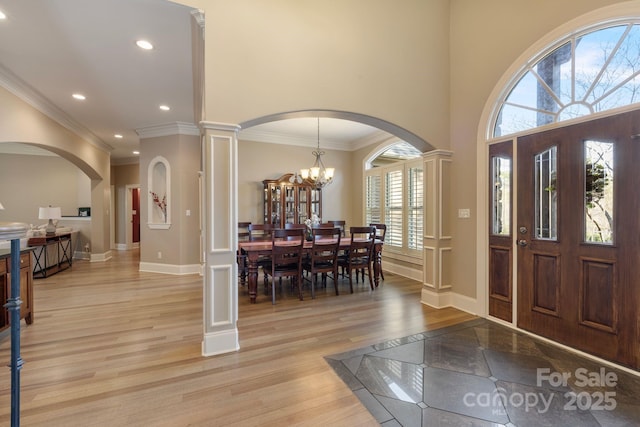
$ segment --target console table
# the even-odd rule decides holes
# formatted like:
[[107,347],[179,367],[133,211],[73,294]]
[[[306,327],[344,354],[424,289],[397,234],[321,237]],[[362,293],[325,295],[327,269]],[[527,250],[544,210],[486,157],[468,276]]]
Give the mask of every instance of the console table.
[[72,246],[71,233],[58,233],[51,235],[35,236],[28,239],[28,246],[35,248],[34,252],[33,275],[34,278],[45,278],[60,271],[62,271],[72,266]]

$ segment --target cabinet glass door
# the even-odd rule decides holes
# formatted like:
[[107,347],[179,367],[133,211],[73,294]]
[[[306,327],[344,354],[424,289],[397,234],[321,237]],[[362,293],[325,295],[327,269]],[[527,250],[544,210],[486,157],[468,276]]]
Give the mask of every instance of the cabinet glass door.
[[288,223],[295,223],[296,217],[296,205],[295,188],[292,186],[284,186],[285,196],[285,216],[284,220],[285,224]]
[[299,209],[298,214],[298,218],[297,222],[302,225],[308,217],[309,208],[308,207],[308,192],[307,188],[301,187],[297,189],[298,195],[298,207]]
[[311,190],[310,188],[311,208],[311,215],[317,215],[320,219],[322,215],[321,210],[321,190],[312,188]]
[[276,185],[270,188],[271,194],[271,214],[270,223],[275,224],[280,224],[281,200],[281,188]]

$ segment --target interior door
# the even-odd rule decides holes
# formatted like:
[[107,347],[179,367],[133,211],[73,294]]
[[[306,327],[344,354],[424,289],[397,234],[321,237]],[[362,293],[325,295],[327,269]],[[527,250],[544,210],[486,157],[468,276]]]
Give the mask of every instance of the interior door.
[[633,138],[640,132],[640,113],[636,111],[519,138],[517,155],[518,169],[517,175],[518,199],[517,229],[518,255],[518,326],[570,346],[622,364],[638,368],[638,352],[639,252],[640,230],[638,152],[640,141]]
[[133,188],[131,192],[132,196],[132,243],[140,243],[140,188]]

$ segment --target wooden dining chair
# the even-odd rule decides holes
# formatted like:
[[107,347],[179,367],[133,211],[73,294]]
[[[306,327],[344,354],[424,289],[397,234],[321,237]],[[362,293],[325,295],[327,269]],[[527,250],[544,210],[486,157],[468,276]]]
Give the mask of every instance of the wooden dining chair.
[[270,261],[264,270],[266,274],[271,276],[271,284],[272,304],[275,304],[275,279],[278,278],[280,286],[282,283],[282,277],[289,277],[292,284],[298,286],[299,299],[303,301],[302,288],[302,259],[304,239],[304,230],[300,229],[274,229],[272,235],[272,252]]
[[272,232],[276,227],[272,224],[266,223],[268,224],[249,224],[248,228],[249,234],[249,241],[270,241],[272,238]]
[[[265,224],[250,224],[248,228],[249,232],[249,241],[272,241],[272,231],[276,228],[273,224],[267,223]],[[257,262],[258,267],[261,267],[263,271],[264,281],[266,287],[267,281],[266,266],[270,260],[270,256],[260,256]]]
[[321,274],[322,283],[326,288],[326,282],[328,273],[333,273],[332,277],[334,284],[336,295],[339,295],[338,286],[338,255],[341,237],[341,233],[340,229],[336,227],[328,228],[319,227],[312,229],[312,247],[309,256],[303,260],[303,271],[310,273],[311,291],[312,299],[315,298],[315,288],[317,281],[318,274]]
[[373,249],[375,238],[375,227],[367,226],[360,226],[356,227],[350,227],[350,245],[344,256],[340,257],[338,263],[348,275],[351,294],[353,291],[353,282],[352,278],[355,270],[356,280],[356,284],[358,281],[358,273],[366,268],[368,271],[370,287],[372,291],[374,288],[372,277],[372,267],[371,258],[373,254]]
[[[236,253],[236,257],[241,285],[245,285],[248,271],[247,256],[237,249]],[[238,242],[249,241],[250,236],[249,227],[251,224],[251,222],[238,222],[237,226],[238,230]]]
[[313,227],[314,228],[320,228],[331,229],[336,227],[333,223],[327,222],[325,223],[321,223]]
[[[376,239],[384,243],[386,232],[387,226],[383,223],[372,223],[368,225],[375,227],[376,231]],[[380,276],[384,281],[384,275],[382,269],[382,250],[377,255],[377,261],[380,268]],[[372,257],[372,261],[374,261],[373,259]]]
[[301,229],[305,230],[307,228],[305,224],[286,223],[285,225],[285,229]]
[[340,228],[342,237],[345,237],[346,235],[346,221],[344,220],[332,220],[330,221],[326,221],[329,223]]
[[[341,230],[341,235],[343,238],[346,237],[346,221],[344,220],[331,220],[326,223],[332,226],[337,227]],[[343,259],[346,255],[347,251],[343,250],[340,250],[342,251],[339,251],[339,259]],[[345,268],[341,268],[341,275],[345,277]]]

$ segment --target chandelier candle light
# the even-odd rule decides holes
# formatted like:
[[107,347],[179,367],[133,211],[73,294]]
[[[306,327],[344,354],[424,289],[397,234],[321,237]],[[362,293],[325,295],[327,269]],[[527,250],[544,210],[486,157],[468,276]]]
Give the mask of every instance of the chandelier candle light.
[[318,116],[317,123],[317,149],[311,153],[315,156],[315,161],[313,165],[310,169],[304,169],[300,170],[300,176],[305,180],[310,180],[316,188],[321,188],[331,183],[332,182],[335,170],[334,168],[326,168],[322,160],[321,156],[325,154],[325,152],[320,150],[320,121]]

